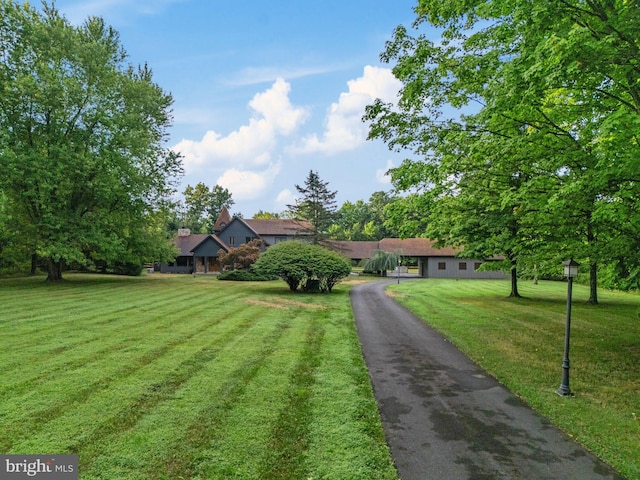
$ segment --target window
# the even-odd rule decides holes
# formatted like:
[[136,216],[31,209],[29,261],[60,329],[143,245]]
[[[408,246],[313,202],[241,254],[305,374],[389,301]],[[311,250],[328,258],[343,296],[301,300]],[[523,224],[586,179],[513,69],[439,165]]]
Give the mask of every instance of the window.
[[474,269],[477,270],[481,267],[482,263],[480,262],[476,262],[474,265]]
[[248,243],[252,241],[254,237],[251,237],[247,236],[246,238],[245,236],[245,243]]
[[446,270],[446,262],[439,262],[438,265],[438,270]]
[[230,236],[229,239],[229,245],[235,245],[235,238],[234,236]]
[[465,262],[460,262],[459,265],[459,270],[467,270],[467,263]]

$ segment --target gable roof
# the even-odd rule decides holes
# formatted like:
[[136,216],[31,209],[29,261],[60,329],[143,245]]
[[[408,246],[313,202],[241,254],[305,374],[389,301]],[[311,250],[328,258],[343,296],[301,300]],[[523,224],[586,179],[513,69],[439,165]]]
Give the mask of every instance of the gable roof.
[[219,244],[223,248],[228,251],[228,248],[223,241],[213,234],[192,234],[188,236],[178,236],[175,240],[175,246],[180,250],[179,256],[193,256],[193,251],[197,249],[200,245],[210,238]]
[[261,236],[264,235],[286,236],[297,235],[309,235],[309,231],[313,229],[312,225],[309,222],[305,221],[290,219],[248,219],[242,221],[257,234]]
[[218,237],[214,234],[208,234],[197,244],[191,249],[190,253],[192,253],[196,251],[201,245],[210,240],[213,241],[218,244],[218,246],[228,252],[229,251],[229,247]]

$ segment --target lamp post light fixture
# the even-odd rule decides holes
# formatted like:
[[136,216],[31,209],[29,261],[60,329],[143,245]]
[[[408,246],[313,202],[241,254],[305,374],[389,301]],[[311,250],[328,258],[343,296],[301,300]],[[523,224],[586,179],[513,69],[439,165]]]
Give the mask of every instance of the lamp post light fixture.
[[573,392],[571,392],[569,382],[569,374],[570,364],[569,357],[570,335],[571,312],[572,294],[572,286],[573,278],[577,276],[579,264],[571,258],[570,260],[563,262],[564,270],[564,274],[568,279],[568,291],[567,296],[566,319],[565,336],[564,347],[564,356],[562,364],[563,372],[561,384],[556,391],[557,394],[561,396],[574,396]]

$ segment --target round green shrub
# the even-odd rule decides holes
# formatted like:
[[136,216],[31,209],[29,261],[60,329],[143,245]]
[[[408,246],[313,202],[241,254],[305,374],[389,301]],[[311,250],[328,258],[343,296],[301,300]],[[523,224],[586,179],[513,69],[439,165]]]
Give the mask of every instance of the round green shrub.
[[262,253],[253,267],[256,272],[263,275],[277,276],[286,282],[290,289],[294,292],[300,290],[307,292],[330,292],[335,284],[341,279],[349,275],[351,271],[351,261],[340,254],[317,245],[308,244],[298,241],[287,241],[272,246]]
[[247,270],[231,270],[219,274],[218,277],[219,280],[232,281],[267,281],[276,279],[279,277],[270,277],[265,275],[261,275],[255,272]]

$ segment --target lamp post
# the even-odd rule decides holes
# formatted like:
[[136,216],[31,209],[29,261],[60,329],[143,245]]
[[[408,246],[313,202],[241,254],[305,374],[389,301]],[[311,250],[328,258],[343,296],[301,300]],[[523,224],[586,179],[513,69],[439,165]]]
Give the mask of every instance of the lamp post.
[[572,284],[573,278],[577,276],[579,264],[571,258],[570,260],[563,262],[564,270],[564,274],[568,279],[568,291],[567,296],[566,319],[565,336],[564,347],[564,356],[562,364],[563,372],[561,384],[556,391],[557,394],[561,396],[574,396],[570,389],[569,382],[569,374],[570,364],[569,357],[570,335],[571,310],[572,296]]
[[400,282],[400,273],[401,257],[398,257],[397,266],[397,284],[401,283]]

